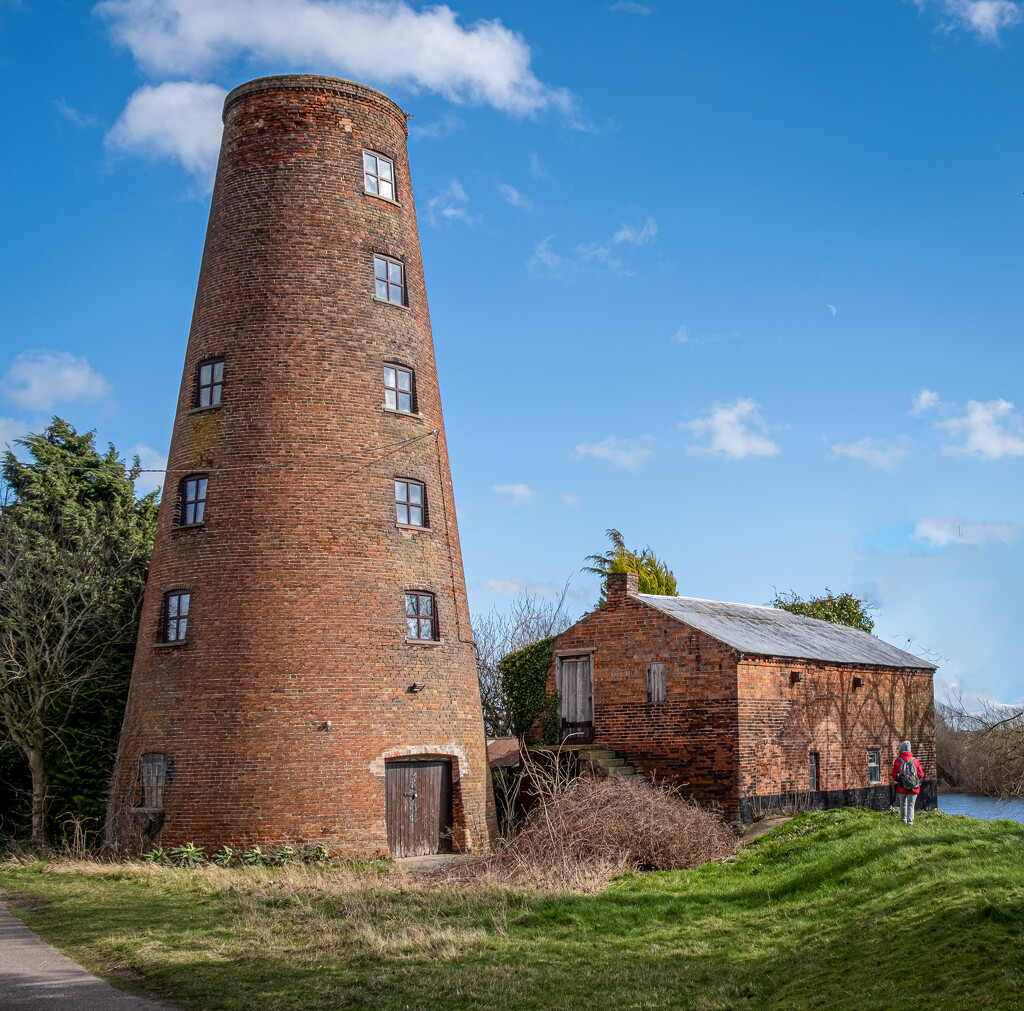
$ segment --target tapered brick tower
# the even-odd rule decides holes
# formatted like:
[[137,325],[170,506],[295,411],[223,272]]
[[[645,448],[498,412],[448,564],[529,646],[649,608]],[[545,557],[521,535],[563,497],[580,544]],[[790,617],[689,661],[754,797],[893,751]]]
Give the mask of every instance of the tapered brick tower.
[[281,76],[255,80],[232,91],[225,101],[223,139],[129,696],[109,807],[108,841],[122,852],[194,841],[204,847],[324,843],[331,851],[351,854],[486,849],[494,825],[484,731],[406,146],[406,116],[387,96],[356,83],[318,76]]

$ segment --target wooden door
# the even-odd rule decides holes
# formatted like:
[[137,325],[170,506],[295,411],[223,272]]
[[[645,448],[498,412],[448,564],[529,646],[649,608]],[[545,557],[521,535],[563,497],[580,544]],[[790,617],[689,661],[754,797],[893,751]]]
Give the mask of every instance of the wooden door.
[[425,855],[451,851],[452,805],[451,760],[430,759],[407,762],[387,762],[385,768],[387,837],[390,854],[395,857]]
[[593,685],[590,656],[562,659],[560,663],[559,691],[561,699],[561,721],[563,738],[567,738],[568,744],[588,743],[593,740]]

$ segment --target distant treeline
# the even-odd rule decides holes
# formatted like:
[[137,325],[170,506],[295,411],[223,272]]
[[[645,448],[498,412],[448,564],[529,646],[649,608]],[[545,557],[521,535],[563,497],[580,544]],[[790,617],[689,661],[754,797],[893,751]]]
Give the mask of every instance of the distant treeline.
[[960,702],[936,705],[936,746],[939,786],[962,792],[990,796],[1015,797],[1024,796],[1024,708],[989,704],[979,712],[968,712]]

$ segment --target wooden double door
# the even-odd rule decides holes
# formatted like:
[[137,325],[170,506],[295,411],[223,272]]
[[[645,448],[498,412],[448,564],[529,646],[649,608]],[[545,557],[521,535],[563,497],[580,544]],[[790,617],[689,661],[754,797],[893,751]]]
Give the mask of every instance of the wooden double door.
[[560,696],[560,709],[562,738],[569,744],[591,743],[594,737],[593,718],[594,711],[592,666],[590,656],[577,657],[567,657],[560,660],[559,666],[558,689]]
[[390,853],[395,857],[426,855],[450,851],[452,827],[452,774],[451,761],[444,759],[386,762],[385,768],[387,836]]

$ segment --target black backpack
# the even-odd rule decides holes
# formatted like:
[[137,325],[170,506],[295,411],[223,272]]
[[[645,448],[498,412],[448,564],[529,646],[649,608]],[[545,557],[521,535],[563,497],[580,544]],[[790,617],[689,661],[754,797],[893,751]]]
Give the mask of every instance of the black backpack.
[[921,784],[921,778],[917,771],[914,759],[911,757],[902,760],[901,765],[897,774],[897,783],[899,787],[907,791],[912,791],[918,789]]

